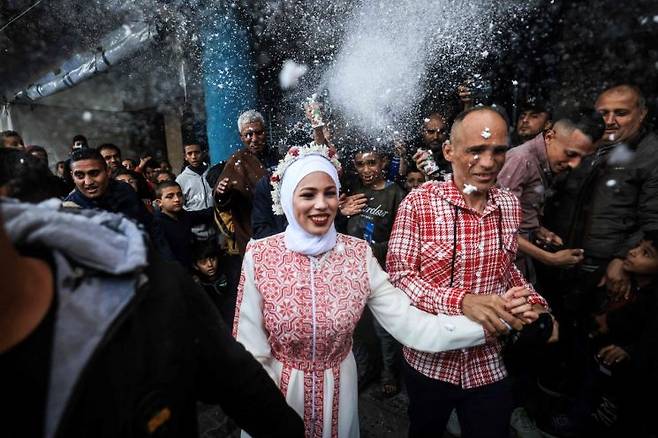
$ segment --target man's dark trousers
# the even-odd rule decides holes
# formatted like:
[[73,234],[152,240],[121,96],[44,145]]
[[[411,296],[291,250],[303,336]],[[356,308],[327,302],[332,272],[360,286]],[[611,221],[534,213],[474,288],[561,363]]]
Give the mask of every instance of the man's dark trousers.
[[439,437],[443,436],[451,411],[456,408],[462,432],[462,438],[508,438],[510,418],[513,407],[513,402],[510,382],[507,378],[491,384],[476,388],[464,389],[456,385],[427,377],[416,370],[405,361],[404,368],[405,380],[410,402],[408,411],[410,421],[409,438],[432,437]]

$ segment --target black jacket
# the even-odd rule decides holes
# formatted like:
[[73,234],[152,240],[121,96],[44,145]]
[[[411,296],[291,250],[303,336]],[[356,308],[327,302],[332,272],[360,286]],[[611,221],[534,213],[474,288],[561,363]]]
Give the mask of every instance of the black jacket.
[[[656,319],[656,306],[658,302],[656,299],[656,293],[658,285],[650,285],[640,289],[635,294],[635,300],[609,312],[607,316],[607,323],[610,334],[611,341],[615,344],[621,346],[633,357],[636,348],[636,344],[642,339],[647,327],[651,326],[653,320]],[[651,336],[658,336],[658,333],[652,333]]]
[[253,194],[253,204],[251,216],[251,221],[253,236],[254,239],[259,239],[274,235],[284,231],[288,224],[285,215],[275,215],[272,209],[273,202],[271,193],[272,187],[269,180],[272,172],[268,172],[267,175],[261,178],[256,185]]
[[304,437],[303,421],[286,403],[276,385],[252,355],[233,339],[207,296],[177,264],[152,259],[145,273],[149,279],[114,321],[95,350],[80,376],[59,423],[56,437],[197,437],[196,400],[218,405],[252,436],[281,437]]
[[[0,213],[4,219],[4,228],[16,249],[26,256],[42,254],[51,267],[55,295],[44,324],[31,332],[25,340],[0,355],[0,364],[6,366],[0,391],[5,390],[7,379],[14,379],[12,392],[2,392],[3,435],[21,436],[12,432],[12,419],[29,418],[44,437],[197,437],[196,401],[219,405],[247,432],[256,436],[304,436],[303,422],[287,404],[277,386],[254,357],[233,339],[207,296],[179,264],[164,262],[144,245],[144,233],[132,222],[121,215],[84,209],[72,211],[59,210],[60,202],[54,199],[34,206],[4,198],[0,204]],[[34,413],[42,405],[44,414]],[[25,394],[15,389],[25,387]],[[29,404],[23,401],[29,393]]]
[[86,209],[98,209],[123,214],[129,218],[135,220],[145,226],[149,226],[152,219],[151,215],[132,187],[126,183],[110,179],[106,192],[102,197],[95,199],[91,199],[84,196],[77,188],[65,198],[65,207],[67,202],[72,203],[81,208]]
[[201,224],[210,224],[213,220],[213,207],[207,209],[194,211],[181,210],[178,216],[178,219],[174,219],[160,211],[156,212],[153,217],[150,233],[153,244],[155,248],[165,260],[172,261],[177,261],[187,268],[191,268],[193,263],[192,245],[194,238],[192,231],[193,226]]
[[[586,257],[605,260],[623,256],[642,239],[643,231],[658,229],[658,137],[652,133],[647,133],[626,145],[618,144],[599,147],[595,155],[580,166],[585,166],[562,181],[562,185],[570,188],[578,187],[578,195],[555,207],[559,209],[571,204],[575,210],[568,221],[570,227],[567,239],[567,247],[584,248]],[[557,193],[561,190],[560,186],[555,186]],[[573,178],[581,180],[574,183]]]

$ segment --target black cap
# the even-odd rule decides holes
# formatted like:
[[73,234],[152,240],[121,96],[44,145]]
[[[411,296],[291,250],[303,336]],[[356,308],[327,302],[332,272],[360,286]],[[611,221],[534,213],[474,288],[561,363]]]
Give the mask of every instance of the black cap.
[[530,96],[521,103],[519,107],[521,112],[530,111],[536,113],[545,112],[551,115],[552,111],[549,104],[541,98],[534,96]]

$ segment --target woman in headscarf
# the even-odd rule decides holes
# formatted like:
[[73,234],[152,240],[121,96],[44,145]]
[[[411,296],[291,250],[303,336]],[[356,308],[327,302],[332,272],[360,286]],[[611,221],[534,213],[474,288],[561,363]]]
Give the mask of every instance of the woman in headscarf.
[[[262,364],[280,388],[289,403],[304,419],[307,437],[359,437],[357,401],[357,370],[351,348],[353,331],[366,303],[380,324],[404,345],[427,352],[437,352],[483,344],[487,341],[483,327],[463,316],[432,315],[412,307],[407,296],[389,283],[387,275],[381,268],[366,241],[337,233],[333,224],[339,201],[339,164],[335,151],[314,143],[309,147],[292,147],[272,176],[274,213],[285,213],[288,223],[285,232],[250,243],[245,254],[240,282],[233,334]],[[531,317],[524,298],[517,294],[512,313]]]

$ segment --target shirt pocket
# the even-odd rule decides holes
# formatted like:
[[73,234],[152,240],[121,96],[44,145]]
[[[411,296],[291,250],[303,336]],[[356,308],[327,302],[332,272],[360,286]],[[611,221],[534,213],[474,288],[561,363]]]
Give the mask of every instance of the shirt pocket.
[[452,242],[429,241],[421,245],[421,257],[420,272],[423,279],[433,284],[446,287],[450,285],[451,273],[456,273],[460,270],[462,257],[459,245],[455,247]]

